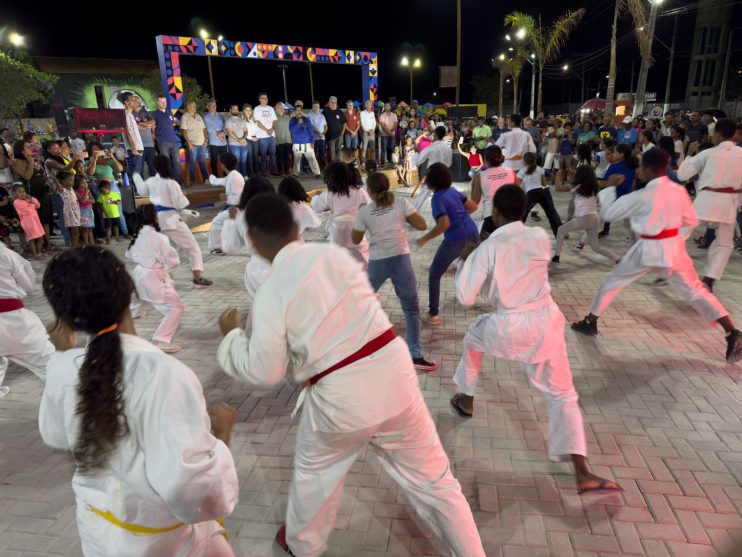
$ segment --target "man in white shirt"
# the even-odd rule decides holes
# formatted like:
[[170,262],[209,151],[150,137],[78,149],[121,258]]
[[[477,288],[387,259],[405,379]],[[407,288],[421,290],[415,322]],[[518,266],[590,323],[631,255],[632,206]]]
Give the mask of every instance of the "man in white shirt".
[[[417,167],[420,177],[424,176],[425,171],[433,164],[440,162],[450,168],[452,164],[452,157],[453,151],[450,144],[444,141],[445,133],[445,128],[438,127],[434,129],[434,134],[435,141],[420,153],[415,153],[412,158],[413,165]],[[430,194],[427,186],[423,183],[418,192],[413,199],[412,204],[419,212]]]
[[262,91],[259,95],[259,105],[254,108],[254,118],[257,124],[258,147],[259,151],[261,172],[264,176],[267,175],[267,162],[269,156],[271,163],[271,172],[274,176],[278,174],[276,163],[276,150],[275,131],[274,129],[277,118],[274,108],[268,105],[268,94]]
[[531,152],[536,153],[536,148],[532,136],[527,132],[520,128],[522,117],[518,114],[513,114],[509,119],[509,123],[510,131],[502,134],[496,142],[496,145],[502,148],[506,159],[503,165],[516,171],[520,170],[523,166],[523,155],[527,152]]
[[686,158],[677,171],[678,178],[683,181],[688,180],[699,173],[699,179],[696,187],[697,193],[694,203],[694,207],[699,220],[706,223],[717,223],[718,227],[715,239],[708,249],[708,262],[704,272],[703,282],[712,290],[715,281],[721,278],[734,248],[734,237],[737,215],[742,197],[742,148],[736,146],[732,140],[735,134],[736,126],[733,120],[724,118],[716,123],[712,137],[715,147],[703,151],[694,156]]
[[637,178],[648,183],[645,187],[616,199],[616,187],[604,188],[599,195],[602,219],[606,222],[630,219],[631,228],[639,238],[606,278],[592,301],[589,314],[582,320],[571,325],[576,332],[593,336],[598,334],[597,320],[622,290],[651,271],[666,279],[679,296],[710,322],[717,321],[726,332],[726,362],[734,363],[742,359],[742,332],[736,329],[727,312],[717,299],[699,279],[692,260],[686,251],[686,238],[699,222],[686,190],[665,176],[669,158],[663,150],[653,149],[643,154]]
[[125,145],[128,151],[129,165],[127,169],[130,174],[130,178],[133,182],[133,174],[137,173],[141,176],[143,172],[143,142],[139,130],[138,124],[133,113],[136,107],[136,96],[130,92],[124,92],[120,99],[124,105],[125,109],[125,124],[124,135]]
[[360,162],[363,163],[366,158],[367,150],[369,143],[372,151],[371,158],[375,158],[375,140],[376,118],[374,113],[372,101],[365,101],[365,110],[361,112],[360,117],[361,122],[362,136]]
[[69,143],[73,154],[84,152],[86,147],[85,141],[78,137],[78,133],[76,129],[70,131]]
[[312,110],[307,116],[313,127],[315,137],[314,146],[315,153],[320,169],[324,169],[326,162],[326,135],[328,127],[326,118],[320,110],[320,105],[319,101],[315,100],[312,105]]
[[288,498],[286,525],[281,527],[275,539],[284,550],[300,556],[318,556],[324,552],[333,527],[345,477],[360,454],[371,444],[382,456],[380,462],[388,474],[395,479],[444,546],[447,554],[474,557],[485,556],[471,511],[455,479],[422,395],[406,343],[395,335],[363,268],[344,248],[330,244],[301,243],[289,204],[274,194],[261,194],[250,200],[245,211],[248,234],[257,253],[272,262],[271,273],[256,294],[252,308],[252,331],[240,331],[238,310],[229,308],[220,318],[220,327],[226,335],[218,349],[218,361],[227,374],[261,385],[272,386],[283,382],[289,362],[295,382],[306,387],[298,399],[303,408],[298,428],[293,476]]

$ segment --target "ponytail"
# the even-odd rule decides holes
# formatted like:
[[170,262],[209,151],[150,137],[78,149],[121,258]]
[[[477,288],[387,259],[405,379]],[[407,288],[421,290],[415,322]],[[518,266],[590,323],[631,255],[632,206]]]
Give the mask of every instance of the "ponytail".
[[371,197],[379,208],[391,206],[396,198],[390,190],[390,185],[388,177],[384,174],[379,172],[372,172],[367,178],[367,188]]
[[535,153],[528,152],[523,156],[523,160],[526,165],[526,175],[532,175],[535,171],[538,165],[537,157],[536,157]]
[[129,247],[130,248],[134,245],[142,228],[146,225],[152,226],[157,232],[161,231],[158,220],[158,214],[154,205],[149,204],[138,207],[136,212],[137,214],[138,227],[132,237]]

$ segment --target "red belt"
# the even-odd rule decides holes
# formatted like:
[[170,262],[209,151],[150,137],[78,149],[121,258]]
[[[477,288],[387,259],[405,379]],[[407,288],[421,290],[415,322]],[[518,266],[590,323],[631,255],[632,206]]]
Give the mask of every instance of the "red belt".
[[680,233],[678,228],[673,229],[666,229],[662,231],[656,235],[641,235],[641,239],[657,240],[674,237]]
[[705,190],[720,193],[730,193],[728,194],[742,193],[742,189],[737,189],[733,187],[725,187],[717,188],[707,187],[703,187],[702,190],[703,191]]
[[16,310],[21,309],[25,306],[22,301],[18,299],[0,299],[0,313],[10,312]]
[[312,377],[306,381],[306,384],[313,385],[324,377],[337,370],[347,366],[378,351],[396,338],[392,328],[386,331],[363,346],[357,351],[331,367]]

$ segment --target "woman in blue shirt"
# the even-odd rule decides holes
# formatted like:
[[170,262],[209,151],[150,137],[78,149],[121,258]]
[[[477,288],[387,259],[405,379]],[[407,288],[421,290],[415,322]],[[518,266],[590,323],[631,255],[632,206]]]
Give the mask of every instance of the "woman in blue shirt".
[[426,171],[425,182],[428,188],[434,192],[431,201],[432,214],[437,224],[426,234],[417,240],[417,246],[422,247],[430,240],[442,234],[444,238],[434,257],[429,270],[429,312],[422,316],[422,321],[432,325],[438,325],[442,322],[439,315],[440,284],[442,277],[448,268],[461,254],[468,243],[479,244],[479,238],[477,226],[468,214],[477,209],[477,204],[464,196],[451,186],[452,176],[449,168],[442,163],[435,163]]
[[[611,163],[605,172],[604,179],[599,182],[601,188],[612,186],[616,186],[616,199],[634,191],[636,172],[639,164],[630,145],[623,143],[614,147],[611,157]],[[599,237],[606,237],[609,233],[610,227],[610,223],[605,223],[602,231],[600,232]]]

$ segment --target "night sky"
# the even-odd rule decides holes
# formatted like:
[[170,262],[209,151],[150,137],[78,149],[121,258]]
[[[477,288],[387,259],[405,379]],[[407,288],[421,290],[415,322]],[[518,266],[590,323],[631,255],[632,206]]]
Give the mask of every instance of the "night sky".
[[[379,52],[380,96],[383,101],[390,96],[409,100],[408,72],[398,62],[407,51],[422,57],[423,68],[415,73],[415,95],[421,102],[454,100],[454,89],[438,89],[438,65],[455,65],[456,47],[456,2],[452,0],[410,0],[394,2],[382,1],[371,2],[272,3],[268,2],[233,4],[222,2],[171,2],[172,12],[147,12],[145,3],[65,3],[69,17],[63,23],[55,16],[63,14],[56,9],[40,14],[37,2],[15,3],[12,12],[4,11],[1,23],[26,35],[31,55],[141,59],[156,59],[155,38],[156,34],[197,35],[199,27],[207,28],[213,38],[221,34],[225,39],[373,51]],[[562,51],[563,55],[545,75],[545,104],[579,100],[581,81],[573,74],[566,77],[556,68],[566,63],[580,74],[579,59],[609,44],[614,0],[585,0],[498,2],[490,0],[463,0],[462,102],[471,102],[471,76],[492,71],[490,59],[505,49],[503,15],[514,9],[541,16],[545,23],[566,9],[586,8],[588,14]],[[278,61],[213,59],[216,94],[221,106],[230,102],[255,102],[259,90],[267,90],[272,102],[284,96]],[[328,96],[361,98],[360,68],[317,64],[313,66],[315,95],[325,102]],[[694,10],[680,17],[674,86],[678,100],[683,97],[695,15]],[[599,85],[602,98],[605,94],[608,52],[601,56],[593,56],[585,68],[586,97],[594,97]],[[290,63],[286,71],[289,100],[309,100],[309,72],[306,64]],[[617,91],[629,90],[632,57],[638,74],[640,62],[634,42],[629,35],[620,48]],[[669,51],[655,43],[656,67],[650,72],[648,90],[664,94]],[[184,72],[197,78],[206,91],[209,87],[206,58],[181,57]],[[659,17],[656,36],[670,45],[673,17]],[[523,70],[523,110],[527,109],[530,86],[530,67]],[[665,0],[661,10],[696,4],[691,0]],[[619,29],[619,37],[632,34],[631,21],[622,20]],[[120,15],[113,10],[120,5]]]

